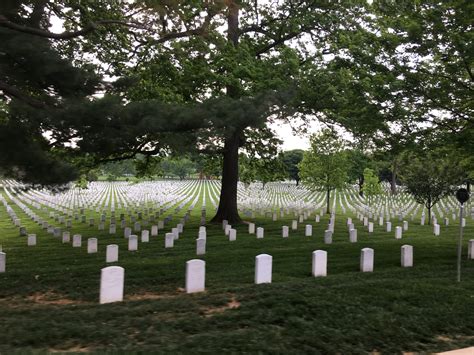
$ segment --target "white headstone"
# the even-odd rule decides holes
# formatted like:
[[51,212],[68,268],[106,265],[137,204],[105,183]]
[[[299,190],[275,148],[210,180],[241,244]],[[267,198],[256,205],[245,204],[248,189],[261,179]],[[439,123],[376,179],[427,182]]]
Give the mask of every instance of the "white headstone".
[[413,265],[413,246],[409,245],[403,245],[401,248],[401,266],[404,267],[412,267]]
[[284,238],[288,238],[289,234],[289,227],[287,226],[283,226],[282,229],[282,237]]
[[70,241],[70,232],[68,231],[64,231],[62,234],[62,243],[69,243]]
[[130,227],[126,227],[124,230],[124,237],[127,238],[131,235],[131,229]]
[[236,231],[237,233],[236,229],[231,228],[229,231],[229,241],[235,241],[236,239]]
[[187,293],[203,292],[205,289],[205,261],[197,259],[193,259],[186,262],[186,283],[185,288]]
[[174,245],[174,240],[175,238],[174,233],[166,233],[165,236],[165,248],[172,248]]
[[264,228],[262,227],[258,227],[257,230],[257,238],[259,239],[264,238]]
[[350,242],[352,243],[356,243],[357,241],[357,230],[355,229],[351,229],[349,233],[350,238]]
[[111,244],[106,246],[106,261],[107,263],[116,262],[118,261],[119,250],[119,246],[115,244]]
[[130,235],[128,241],[128,250],[131,251],[136,251],[138,248],[138,236],[136,235]]
[[435,236],[439,236],[440,234],[440,225],[438,224],[434,224],[434,226],[433,231]]
[[401,226],[397,226],[395,229],[395,238],[397,239],[401,239],[402,237],[402,228]]
[[0,273],[4,273],[6,270],[6,254],[4,252],[0,252]]
[[386,224],[386,230],[387,232],[391,232],[391,228],[392,226],[390,221],[387,221]]
[[253,223],[249,223],[249,234],[254,234],[255,232],[255,224]]
[[292,230],[296,230],[297,228],[297,224],[298,224],[297,220],[292,220],[292,227],[291,225],[292,229]]
[[228,223],[225,227],[224,232],[225,230],[225,235],[228,236],[229,234],[229,230],[233,227],[229,224]]
[[151,228],[151,236],[157,236],[158,234],[158,226],[156,225],[152,225]]
[[374,225],[373,222],[369,222],[368,225],[368,231],[369,233],[373,233],[374,229]]
[[256,256],[255,263],[256,261],[255,268],[255,284],[267,283],[271,283],[272,277],[272,256],[265,254],[261,254]]
[[29,234],[27,238],[27,245],[30,246],[35,246],[36,244],[36,234]]
[[88,238],[87,245],[87,251],[89,254],[92,253],[97,253],[98,247],[98,242],[97,238]]
[[332,238],[333,232],[329,229],[325,231],[324,236],[324,243],[327,244],[332,244]]
[[206,230],[199,230],[198,234],[198,238],[201,239],[207,239],[207,234]]
[[204,255],[206,252],[206,239],[197,239],[196,242],[196,255]]
[[223,220],[222,223],[222,229],[225,230],[226,225],[227,227],[228,221],[229,220]]
[[72,246],[75,247],[81,247],[82,245],[82,236],[79,234],[75,234],[77,235],[73,235],[73,241]]
[[323,276],[327,276],[327,252],[322,250],[317,250],[312,252],[312,275],[315,277]]
[[312,225],[306,225],[305,228],[305,236],[312,236]]
[[142,243],[146,243],[149,242],[149,230],[142,230],[141,233],[141,241]]
[[403,221],[403,230],[406,231],[408,230],[408,221]]
[[469,240],[468,245],[468,259],[474,259],[474,239],[470,239],[472,240]]
[[360,261],[360,270],[363,272],[372,272],[374,267],[374,250],[371,248],[364,248],[361,250]]
[[117,266],[112,266],[101,269],[100,295],[100,304],[115,302],[119,302],[123,300],[124,280],[124,268]]

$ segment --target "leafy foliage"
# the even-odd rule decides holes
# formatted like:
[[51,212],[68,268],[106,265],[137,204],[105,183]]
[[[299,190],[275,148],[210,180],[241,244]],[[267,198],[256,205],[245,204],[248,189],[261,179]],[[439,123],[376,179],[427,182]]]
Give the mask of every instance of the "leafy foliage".
[[311,136],[310,141],[311,146],[309,151],[305,152],[302,160],[299,166],[301,179],[305,185],[314,190],[321,190],[327,192],[327,211],[329,214],[329,208],[330,192],[335,189],[343,187],[347,180],[347,174],[348,166],[346,154],[344,154],[344,143],[333,130],[326,129],[318,134]]
[[409,152],[404,157],[402,179],[407,191],[411,193],[416,201],[425,206],[428,210],[429,224],[431,220],[431,208],[443,197],[453,193],[462,181],[462,171],[456,160],[450,159],[446,152],[439,150],[436,151]]
[[298,164],[302,161],[303,157],[303,150],[296,149],[294,150],[286,151],[282,153],[282,160],[285,166],[288,176],[291,180],[295,180],[298,186],[300,180]]
[[370,203],[372,201],[373,197],[382,193],[382,189],[379,180],[378,176],[373,172],[375,171],[369,168],[365,168],[363,176],[364,176],[364,181],[363,190]]

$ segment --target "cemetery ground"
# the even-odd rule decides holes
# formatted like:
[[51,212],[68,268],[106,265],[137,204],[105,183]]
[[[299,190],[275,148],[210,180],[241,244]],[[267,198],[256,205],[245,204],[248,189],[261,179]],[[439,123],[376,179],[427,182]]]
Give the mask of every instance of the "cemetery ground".
[[[470,217],[465,230],[462,265],[463,281],[456,283],[456,245],[459,228],[457,221],[441,228],[441,236],[434,237],[431,226],[421,226],[418,219],[411,222],[402,239],[394,239],[394,227],[402,224],[394,217],[392,233],[375,223],[374,232],[369,234],[355,215],[337,210],[333,244],[324,244],[323,236],[330,216],[324,215],[318,224],[313,215],[289,233],[289,238],[281,238],[282,225],[290,225],[295,216],[289,214],[277,220],[259,215],[253,219],[241,216],[266,230],[263,240],[248,232],[248,224],[237,225],[237,241],[229,242],[220,225],[207,225],[206,255],[196,256],[196,241],[200,219],[200,209],[194,209],[174,247],[165,249],[164,236],[186,212],[187,205],[147,243],[139,243],[138,251],[129,251],[121,227],[114,236],[79,221],[74,222],[70,234],[82,234],[82,246],[77,248],[54,237],[32,221],[4,193],[0,192],[31,233],[37,233],[37,246],[29,247],[9,219],[4,206],[0,205],[0,242],[7,257],[6,272],[0,275],[0,353],[35,351],[133,351],[183,353],[209,352],[316,353],[369,353],[436,352],[472,346],[474,342],[474,260],[467,260],[467,241],[474,238],[474,223]],[[124,302],[99,305],[100,269],[111,265],[122,266],[125,270]],[[206,292],[190,294],[184,292],[186,261],[198,258],[206,261]],[[273,256],[272,284],[254,284],[255,257],[263,252]],[[320,249],[328,252],[328,276],[315,278],[311,274],[312,251]],[[375,250],[374,272],[366,273],[359,272],[360,252],[365,246]],[[400,249],[405,243],[414,247],[414,268],[400,268]],[[119,244],[119,261],[111,264],[105,262],[105,247],[109,244]],[[358,229],[358,243],[349,243],[346,221],[348,216],[353,218]],[[98,238],[98,253],[87,254],[87,240],[90,236]],[[305,224],[313,224],[313,236],[305,237]],[[208,221],[214,210],[214,206],[207,205]],[[35,211],[50,222],[47,211]]]

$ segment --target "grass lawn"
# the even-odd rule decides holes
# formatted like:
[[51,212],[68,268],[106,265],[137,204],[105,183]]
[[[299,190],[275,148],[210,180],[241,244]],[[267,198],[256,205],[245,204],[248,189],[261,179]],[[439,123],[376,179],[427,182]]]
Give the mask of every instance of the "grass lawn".
[[[265,237],[261,240],[247,233],[248,225],[237,226],[237,241],[230,243],[219,225],[207,226],[207,254],[199,258],[206,260],[206,292],[189,295],[184,292],[185,262],[195,258],[195,242],[198,232],[200,207],[196,207],[180,238],[173,249],[164,249],[164,233],[176,225],[187,210],[185,206],[149,243],[140,243],[137,252],[127,252],[127,242],[118,224],[116,236],[108,235],[108,225],[104,232],[75,220],[70,234],[83,234],[83,247],[75,248],[46,233],[7,198],[29,232],[38,234],[38,246],[29,247],[8,218],[5,207],[0,204],[0,241],[7,256],[7,272],[0,275],[0,353],[58,351],[204,353],[236,352],[267,353],[368,353],[437,352],[474,345],[474,260],[467,260],[467,240],[474,238],[474,221],[469,218],[465,231],[462,282],[456,283],[456,238],[459,225],[441,226],[441,237],[432,236],[432,226],[420,226],[412,221],[402,240],[395,240],[394,227],[402,223],[392,219],[394,231],[387,233],[377,224],[372,235],[355,219],[359,242],[350,244],[346,224],[347,215],[337,214],[333,245],[324,245],[323,238],[328,216],[316,223],[313,215],[286,239],[281,238],[281,226],[291,224],[293,214],[275,222],[261,217],[256,218],[257,226],[265,227]],[[120,246],[118,265],[125,268],[125,300],[121,303],[98,305],[100,269],[111,264],[105,264],[105,245],[114,243]],[[255,256],[262,253],[273,255],[273,283],[264,285],[254,285]],[[311,274],[311,252],[319,248],[328,251],[328,277],[314,279]],[[365,247],[375,248],[375,268],[373,273],[359,273],[360,250]],[[400,268],[400,248],[404,243],[414,246],[414,268]],[[87,240],[90,236],[99,238],[99,253],[87,255]],[[304,237],[305,223],[313,223],[313,237]],[[212,214],[208,204],[208,217]],[[41,212],[45,219],[48,212]]]

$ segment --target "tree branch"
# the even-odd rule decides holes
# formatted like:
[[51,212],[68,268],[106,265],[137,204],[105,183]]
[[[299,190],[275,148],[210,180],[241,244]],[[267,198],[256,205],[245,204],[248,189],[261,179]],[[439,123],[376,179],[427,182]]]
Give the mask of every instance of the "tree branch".
[[45,103],[21,92],[20,90],[0,80],[0,90],[2,90],[5,95],[11,97],[9,98],[14,98],[18,99],[35,108],[44,109],[48,107]]
[[119,25],[131,28],[135,28],[144,29],[144,27],[140,25],[121,21],[117,20],[102,20],[95,22],[91,23],[82,29],[77,31],[71,32],[67,31],[60,33],[55,33],[37,28],[34,28],[17,24],[8,20],[4,15],[0,15],[0,27],[8,28],[15,31],[29,34],[47,38],[62,40],[66,40],[85,35],[96,30],[99,26],[104,25]]

